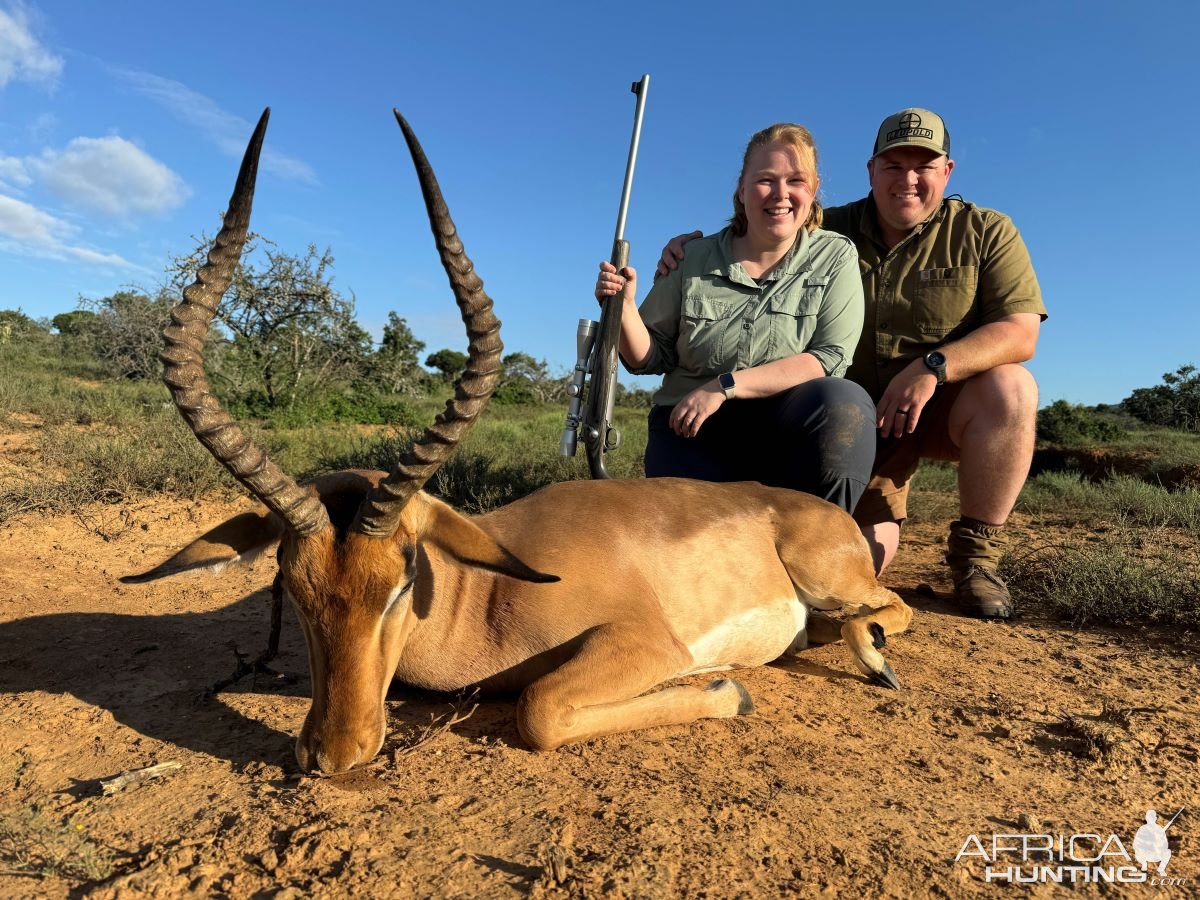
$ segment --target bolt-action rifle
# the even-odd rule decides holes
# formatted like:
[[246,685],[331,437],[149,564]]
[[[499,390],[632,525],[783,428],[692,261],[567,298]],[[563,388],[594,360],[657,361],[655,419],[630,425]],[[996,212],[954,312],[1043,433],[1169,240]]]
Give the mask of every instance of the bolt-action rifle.
[[[617,381],[617,360],[622,308],[621,298],[618,294],[603,301],[600,320],[580,319],[577,332],[577,360],[568,393],[569,405],[559,451],[564,456],[574,456],[580,431],[586,447],[591,476],[595,479],[609,478],[604,456],[619,445],[620,435],[613,422],[613,411]],[[648,74],[632,84],[631,90],[637,97],[633,129],[610,262],[619,271],[628,265],[629,245],[623,236],[649,80]]]

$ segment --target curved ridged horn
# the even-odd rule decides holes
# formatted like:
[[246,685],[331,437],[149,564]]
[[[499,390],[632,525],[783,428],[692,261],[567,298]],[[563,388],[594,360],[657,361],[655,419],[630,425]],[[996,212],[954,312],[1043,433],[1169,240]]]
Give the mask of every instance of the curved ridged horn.
[[222,226],[194,283],[183,290],[183,300],[171,312],[172,323],[164,331],[166,349],[159,355],[164,364],[164,379],[183,418],[208,451],[296,534],[308,536],[329,526],[328,513],[314,492],[302,488],[265,455],[223,409],[211,391],[203,366],[204,342],[224,292],[228,289],[247,237],[259,157],[270,111],[265,109],[248,145]]
[[353,526],[356,531],[373,536],[390,536],[395,532],[403,506],[433,475],[466,436],[500,380],[502,346],[499,336],[500,323],[492,312],[492,302],[483,289],[483,284],[465,253],[432,169],[412,129],[398,110],[393,110],[414,162],[436,244],[467,330],[469,357],[466,370],[455,384],[455,396],[398,464],[394,472],[369,493],[360,506]]

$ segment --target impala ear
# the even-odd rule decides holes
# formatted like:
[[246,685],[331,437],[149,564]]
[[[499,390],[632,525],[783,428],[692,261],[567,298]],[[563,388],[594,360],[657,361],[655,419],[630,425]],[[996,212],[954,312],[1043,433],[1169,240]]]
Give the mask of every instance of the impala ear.
[[144,583],[187,571],[201,569],[217,573],[228,565],[249,564],[280,539],[284,526],[281,520],[271,514],[250,512],[235,516],[201,536],[156,567],[144,573],[121,577],[121,583]]
[[559,576],[541,572],[531,568],[498,543],[479,526],[441,501],[419,492],[409,501],[409,505],[416,508],[411,510],[417,538],[432,544],[462,562],[532,583],[554,583],[560,580]]

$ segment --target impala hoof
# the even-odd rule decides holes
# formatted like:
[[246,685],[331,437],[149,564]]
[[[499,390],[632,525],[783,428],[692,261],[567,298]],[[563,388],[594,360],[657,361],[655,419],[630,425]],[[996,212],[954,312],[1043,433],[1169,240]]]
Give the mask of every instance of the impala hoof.
[[720,690],[731,684],[737,690],[739,697],[739,703],[736,714],[740,716],[752,714],[755,710],[754,704],[749,693],[740,682],[734,679],[723,678],[715,680],[709,684],[705,690],[710,691]]
[[870,683],[880,687],[900,690],[901,685],[890,664],[885,661],[880,672],[872,674],[869,678]]

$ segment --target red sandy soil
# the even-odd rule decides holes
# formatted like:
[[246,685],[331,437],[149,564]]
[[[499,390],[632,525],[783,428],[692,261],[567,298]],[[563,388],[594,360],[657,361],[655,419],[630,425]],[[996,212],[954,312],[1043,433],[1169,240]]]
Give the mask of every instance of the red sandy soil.
[[[1141,628],[1075,630],[1030,611],[1013,623],[986,623],[958,616],[948,602],[916,592],[921,581],[947,591],[940,527],[918,526],[907,533],[901,557],[883,579],[917,609],[910,632],[889,638],[886,654],[905,687],[894,692],[867,685],[838,644],[805,651],[798,660],[739,673],[758,705],[755,715],[619,735],[541,755],[525,749],[514,727],[512,698],[485,699],[472,716],[411,749],[433,718],[452,712],[456,698],[394,688],[387,702],[392,734],[375,761],[342,777],[314,778],[299,774],[291,748],[308,706],[307,660],[298,626],[287,611],[277,669],[295,681],[249,678],[211,699],[201,695],[235,668],[234,650],[255,655],[266,643],[273,559],[217,577],[194,573],[148,585],[124,586],[116,578],[147,569],[197,534],[250,503],[159,499],[58,517],[27,516],[0,527],[0,896],[175,897],[179,896],[616,897],[981,897],[1002,894],[1008,886],[985,882],[982,859],[954,859],[972,833],[990,849],[993,833],[1116,834],[1132,855],[1134,834],[1149,807],[1165,818],[1188,806],[1169,833],[1173,856],[1167,874],[1184,882],[1160,890],[1196,897],[1200,877],[1197,667],[1194,635]],[[181,768],[108,796],[100,792],[100,780],[165,761]]]

